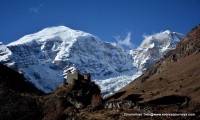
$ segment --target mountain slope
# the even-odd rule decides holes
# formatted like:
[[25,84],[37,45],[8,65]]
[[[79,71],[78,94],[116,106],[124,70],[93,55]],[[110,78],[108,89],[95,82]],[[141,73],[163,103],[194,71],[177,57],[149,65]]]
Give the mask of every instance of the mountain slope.
[[3,120],[10,120],[19,119],[24,120],[28,119],[31,120],[35,120],[42,119],[41,108],[38,102],[37,96],[44,95],[44,93],[43,92],[39,90],[31,84],[26,82],[23,76],[17,72],[8,67],[4,65],[0,64],[0,110],[0,119]]
[[43,92],[39,90],[35,87],[34,88],[33,84],[27,82],[23,76],[17,72],[6,66],[2,64],[0,64],[0,81],[1,87],[3,86],[7,88],[5,89],[9,89],[15,91],[19,93],[28,93],[40,95],[44,94]]
[[47,93],[51,92],[57,88],[61,84],[65,82],[67,70],[73,70],[77,69],[82,73],[86,72],[91,74],[93,80],[95,80],[100,86],[103,94],[107,94],[115,92],[130,82],[134,79],[141,75],[142,71],[147,68],[161,58],[168,51],[174,48],[179,40],[184,36],[174,32],[166,31],[150,36],[146,37],[142,44],[136,50],[132,50],[131,54],[122,48],[118,47],[106,42],[101,41],[100,39],[95,36],[85,32],[81,31],[73,30],[67,27],[63,26],[56,27],[46,28],[36,33],[24,36],[18,40],[11,43],[7,45],[0,44],[0,56],[1,54],[0,62],[10,67],[23,74],[27,80],[32,83],[38,88],[42,90]]
[[112,94],[120,89],[124,86],[131,82],[133,80],[141,75],[144,70],[148,68],[153,64],[159,60],[169,51],[175,49],[176,46],[178,42],[184,38],[184,35],[180,34],[181,33],[172,32],[168,30],[166,30],[166,31],[154,34],[155,35],[150,35],[146,37],[145,38],[141,44],[137,49],[131,50],[130,49],[129,54],[131,54],[133,61],[133,66],[137,68],[136,69],[137,71],[127,73],[124,75],[125,74],[120,74],[118,75],[120,76],[107,79],[99,80],[95,82],[97,83],[101,86],[103,94]]
[[0,57],[1,55],[0,59],[1,63],[3,63],[7,61],[9,61],[9,57],[13,54],[12,53],[1,41],[0,43]]
[[64,26],[58,26],[44,29],[34,34],[27,35],[16,41],[11,43],[6,46],[12,53],[10,57],[9,61],[5,62],[4,63],[24,74],[28,81],[36,85],[40,89],[47,93],[52,91],[56,89],[60,84],[64,83],[65,71],[77,69],[82,73],[84,72],[91,73],[92,79],[103,79],[119,75],[120,74],[126,74],[126,72],[135,71],[135,69],[132,64],[133,62],[131,55],[127,54],[123,49],[112,45],[113,44],[107,43],[102,41],[97,37],[85,32],[73,30]]
[[134,65],[140,70],[144,70],[148,68],[154,63],[161,59],[167,52],[175,48],[178,42],[184,38],[184,35],[183,35],[179,33],[172,32],[168,30],[166,30],[166,31],[154,34],[155,35],[146,36],[141,44],[137,49],[138,50],[132,50],[131,53],[133,56],[134,61]]
[[[194,105],[200,105],[199,101],[200,99],[199,95],[200,93],[200,61],[199,63],[200,57],[200,25],[192,29],[192,30],[186,37],[186,38],[177,45],[176,49],[171,51],[167,53],[163,59],[154,64],[148,69],[139,77],[135,80],[117,92],[119,93],[123,91],[124,91],[124,94],[118,97],[117,99],[123,99],[132,94],[138,94],[142,95],[140,96],[143,100],[139,102],[147,102],[149,101],[158,99],[163,97],[164,96],[173,96],[171,95],[185,96],[189,98],[190,99],[189,104],[193,106]],[[188,109],[190,109],[190,105]],[[200,109],[196,109],[197,111]]]

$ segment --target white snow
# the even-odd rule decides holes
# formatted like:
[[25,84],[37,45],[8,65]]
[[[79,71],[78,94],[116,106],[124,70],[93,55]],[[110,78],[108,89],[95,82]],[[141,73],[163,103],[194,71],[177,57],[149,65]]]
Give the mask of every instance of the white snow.
[[106,79],[100,80],[98,79],[94,80],[96,83],[100,85],[101,91],[104,96],[106,96],[110,94],[112,94],[120,89],[132,81],[136,78],[140,76],[143,73],[141,72],[134,72],[132,73],[131,73],[124,75],[119,76]]
[[66,70],[78,70],[82,73],[91,73],[92,78],[95,82],[99,84],[104,95],[112,94],[114,92],[120,89],[143,73],[139,72],[145,69],[158,60],[168,51],[175,48],[176,43],[184,36],[181,34],[169,31],[170,30],[146,37],[140,46],[136,49],[129,51],[127,51],[120,47],[116,45],[102,41],[97,37],[91,34],[81,31],[74,30],[64,26],[54,27],[46,28],[38,32],[33,34],[27,35],[18,40],[7,45],[6,46],[0,43],[0,62],[9,66],[24,74],[28,81],[32,82],[36,87],[42,90],[47,93],[51,92],[57,88],[66,78]]
[[48,40],[52,40],[52,38],[60,37],[57,39],[61,38],[59,39],[67,39],[66,42],[71,43],[73,43],[75,39],[75,37],[80,36],[90,36],[91,34],[80,31],[70,29],[70,28],[63,26],[56,26],[58,27],[54,27],[46,28],[38,32],[33,34],[27,35],[16,41],[9,44],[8,45],[8,46],[12,46],[22,44],[27,44],[34,41],[41,42],[47,42]]
[[135,66],[140,70],[142,71],[149,67],[154,63],[158,61],[160,59],[169,51],[175,48],[178,41],[179,42],[182,38],[183,40],[184,35],[183,35],[179,33],[172,32],[168,30],[166,30],[166,31],[154,34],[154,35],[145,36],[143,41],[139,47],[138,46],[137,50],[133,50],[131,53],[133,57],[134,61],[134,66]]
[[38,32],[33,34],[27,35],[18,40],[7,45],[7,47],[13,54],[9,62],[11,61],[15,63],[12,67],[23,73],[25,77],[37,87],[47,93],[48,93],[56,89],[60,84],[64,82],[64,78],[66,78],[66,70],[72,70],[76,69],[83,73],[91,73],[92,79],[100,79],[98,80],[108,79],[112,77],[116,77],[120,75],[126,75],[128,71],[134,74],[135,68],[132,64],[133,63],[132,56],[125,51],[121,48],[113,45],[109,43],[101,41],[98,37],[81,31],[73,30],[67,27],[61,26],[56,27],[46,28]]
[[32,65],[26,68],[21,68],[20,70],[27,78],[28,79],[33,83],[34,83],[36,87],[42,90],[47,93],[51,92],[57,88],[57,86],[58,86],[64,82],[64,78],[62,76],[63,71],[61,70],[54,70],[49,67],[49,65],[44,63],[45,64]]
[[12,53],[1,41],[0,43],[0,60],[1,62],[9,60],[9,58],[12,54]]

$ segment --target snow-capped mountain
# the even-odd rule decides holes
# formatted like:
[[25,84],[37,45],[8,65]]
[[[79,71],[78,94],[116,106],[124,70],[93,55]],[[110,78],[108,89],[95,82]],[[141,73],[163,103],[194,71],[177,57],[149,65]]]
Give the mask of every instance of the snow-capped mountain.
[[147,68],[152,64],[158,60],[168,51],[175,48],[176,44],[183,36],[183,35],[173,32],[167,31],[163,32],[150,36],[146,37],[140,46],[136,49],[129,52],[120,47],[113,45],[110,43],[101,41],[98,37],[82,31],[73,30],[67,27],[63,26],[54,27],[46,28],[38,32],[33,34],[27,35],[18,40],[7,45],[3,45],[3,43],[0,43],[0,62],[20,72],[26,77],[28,81],[32,83],[38,88],[48,93],[56,89],[60,84],[64,83],[66,76],[66,70],[73,70],[77,69],[82,73],[86,72],[91,74],[93,80],[100,85],[103,94],[109,94],[114,92],[118,90],[143,73],[141,71]]
[[132,54],[134,61],[134,66],[135,66],[140,70],[142,71],[149,67],[154,63],[161,59],[167,52],[173,49],[175,49],[176,45],[180,40],[184,38],[184,35],[180,34],[181,33],[172,32],[168,30],[166,30],[166,31],[155,34],[150,36],[146,36],[140,46],[135,50],[131,50],[130,53]]
[[67,27],[63,26],[53,27],[44,29],[34,34],[27,35],[18,40],[7,45],[7,47],[1,47],[3,52],[3,49],[9,53],[5,58],[6,60],[11,53],[10,60],[6,63],[13,63],[10,67],[14,68],[23,73],[27,80],[31,82],[37,86],[40,89],[47,93],[57,88],[60,84],[64,82],[65,71],[69,69],[76,69],[83,73],[84,72],[91,73],[92,79],[103,79],[111,77],[135,70],[135,69],[132,65],[133,61],[131,55],[126,53],[123,49],[112,45],[112,44],[104,42],[95,36],[85,32],[73,30]]

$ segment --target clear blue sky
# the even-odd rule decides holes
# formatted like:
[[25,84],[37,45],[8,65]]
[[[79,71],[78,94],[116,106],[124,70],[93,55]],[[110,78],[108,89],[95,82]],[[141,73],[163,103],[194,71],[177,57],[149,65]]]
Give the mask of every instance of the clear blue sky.
[[121,39],[125,38],[128,32],[131,33],[131,42],[137,45],[141,43],[143,34],[150,34],[162,31],[169,29],[169,30],[174,31],[181,33],[186,34],[191,28],[200,23],[200,0],[0,0],[0,41],[6,44],[16,40],[27,34],[34,33],[46,27],[56,26],[60,25],[64,25],[74,29],[80,30],[91,33],[99,37],[105,41],[114,42],[116,41],[115,37],[120,35]]

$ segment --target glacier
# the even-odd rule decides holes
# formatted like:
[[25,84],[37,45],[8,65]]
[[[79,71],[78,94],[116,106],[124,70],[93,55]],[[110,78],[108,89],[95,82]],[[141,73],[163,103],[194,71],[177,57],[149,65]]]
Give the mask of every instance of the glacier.
[[77,70],[82,73],[90,73],[93,80],[99,84],[103,94],[106,95],[111,94],[118,90],[142,74],[142,72],[152,64],[161,58],[168,51],[175,48],[177,42],[181,40],[184,36],[181,34],[169,31],[169,30],[155,34],[156,35],[147,36],[142,43],[137,49],[131,50],[126,50],[121,47],[114,45],[111,43],[103,41],[98,37],[88,33],[82,31],[76,30],[63,26],[52,27],[46,28],[34,34],[26,35],[20,39],[6,45],[0,42],[0,62],[10,67],[23,74],[27,81],[33,83],[36,87],[40,89],[46,93],[49,93],[56,89],[59,85],[64,83],[66,79],[66,70]]

